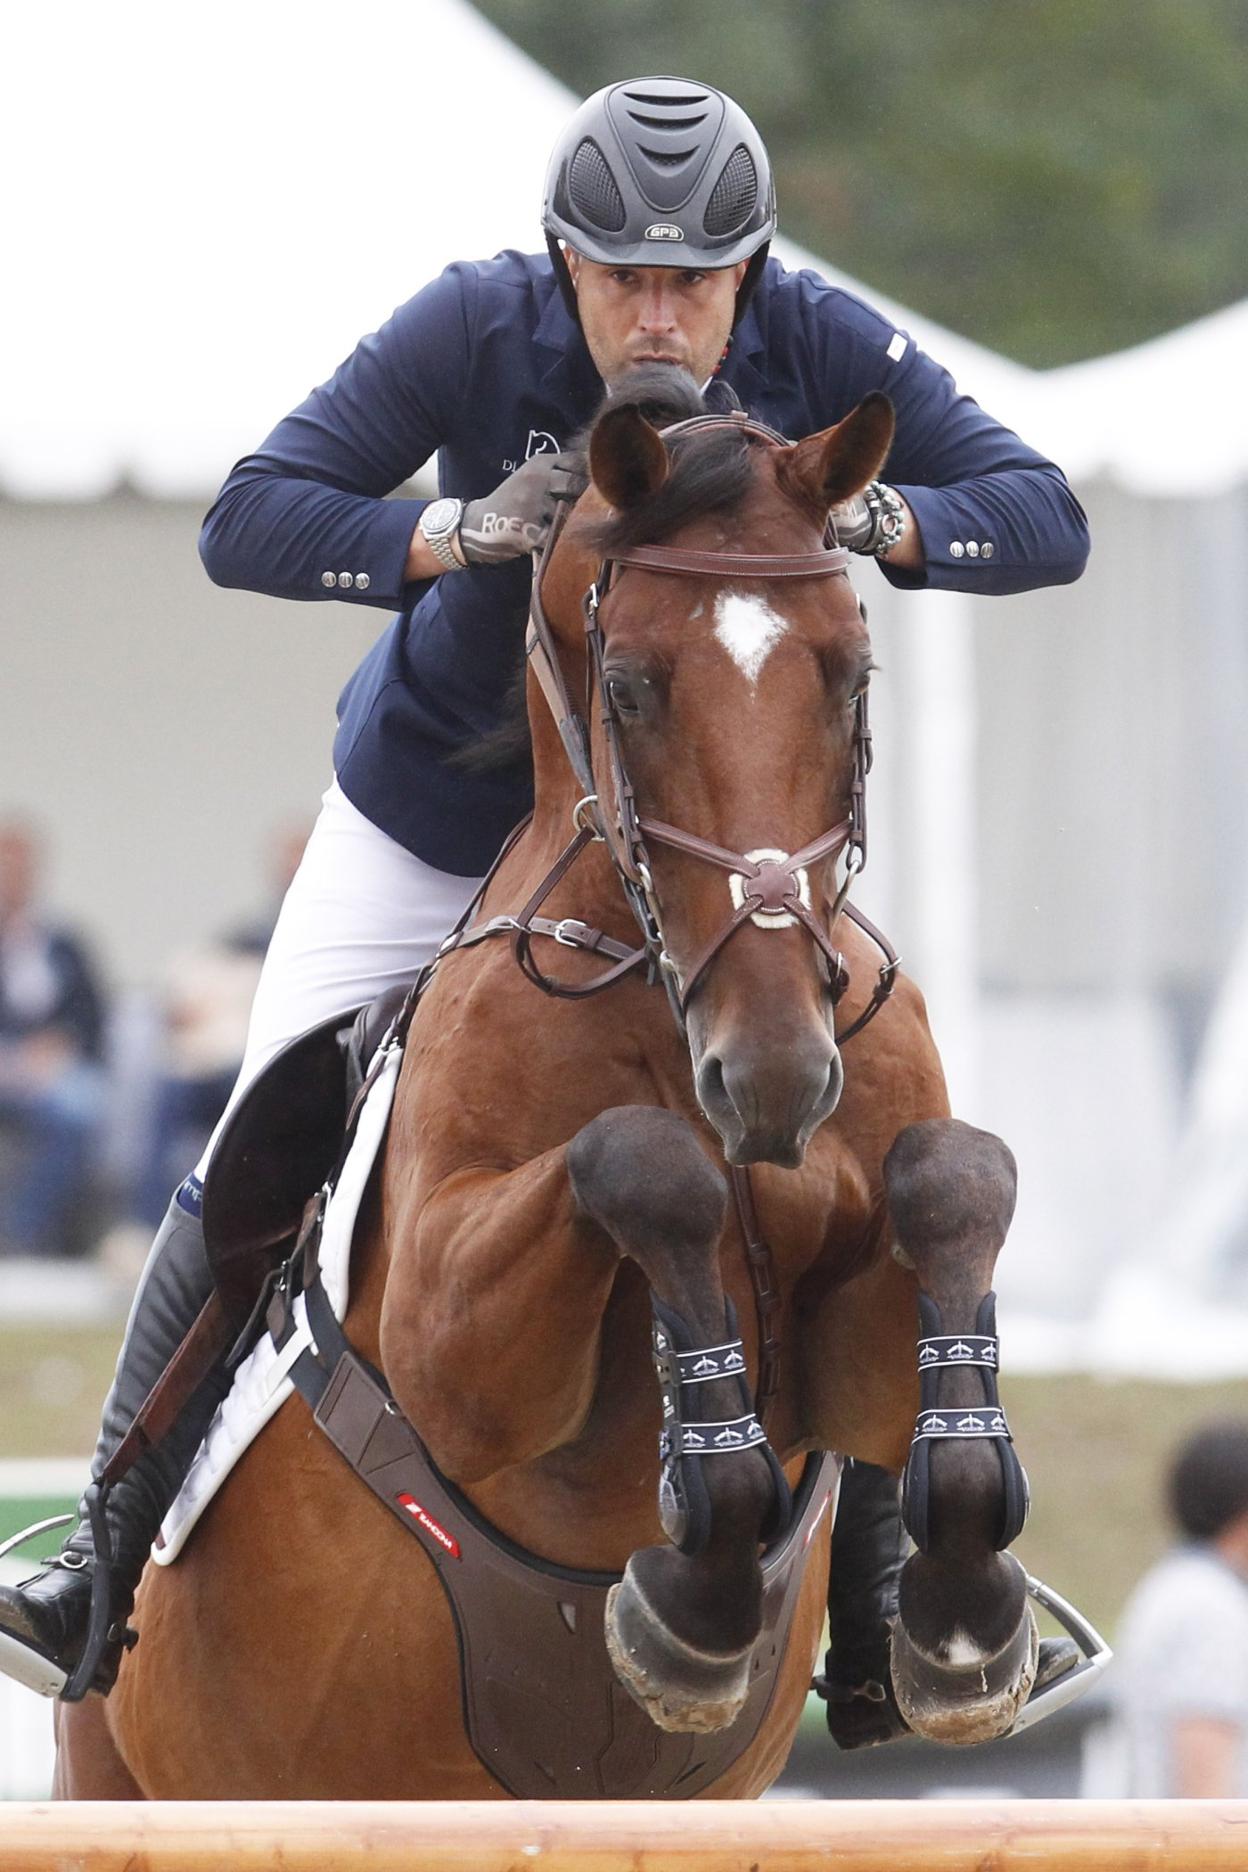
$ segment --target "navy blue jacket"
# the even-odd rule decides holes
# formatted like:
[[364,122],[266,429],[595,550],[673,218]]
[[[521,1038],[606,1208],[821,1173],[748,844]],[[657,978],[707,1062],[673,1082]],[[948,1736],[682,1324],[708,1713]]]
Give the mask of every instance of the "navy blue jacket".
[[[530,559],[406,585],[403,570],[422,501],[386,498],[437,450],[440,489],[464,498],[483,497],[530,454],[565,445],[590,418],[604,391],[579,329],[562,302],[548,257],[507,252],[487,262],[454,264],[401,308],[230,474],[204,524],[200,553],[214,581],[288,598],[345,600],[400,612],[347,684],[340,701],[334,765],[345,794],[366,816],[427,863],[462,876],[484,872],[509,829],[532,804],[531,770],[525,761],[483,773],[448,764],[447,757],[498,723],[520,659],[532,566]],[[907,497],[921,528],[928,564],[921,575],[883,568],[893,584],[1002,594],[1072,580],[1083,570],[1088,548],[1085,518],[1061,472],[958,392],[950,376],[868,306],[809,271],[788,273],[772,259],[738,328],[723,373],[747,410],[789,436],[802,437],[842,419],[869,390],[883,389],[895,405],[898,431],[884,475]]]

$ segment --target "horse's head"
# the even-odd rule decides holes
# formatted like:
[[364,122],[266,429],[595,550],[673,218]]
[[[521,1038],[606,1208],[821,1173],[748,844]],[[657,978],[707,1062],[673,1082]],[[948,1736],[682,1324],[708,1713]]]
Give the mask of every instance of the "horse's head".
[[[829,509],[860,490],[879,471],[892,438],[888,400],[873,395],[837,426],[787,447],[734,422],[694,427],[664,438],[623,386],[594,425],[588,446],[592,485],[561,557],[556,586],[584,585],[589,561],[615,562],[598,614],[603,705],[593,712],[593,762],[603,825],[622,869],[641,872],[686,1021],[699,1101],[733,1163],[800,1164],[811,1134],[838,1103],[843,1077],[832,1026],[835,970],[830,943],[820,943],[850,816],[858,699],[872,667],[864,616],[846,575],[818,576],[836,562],[810,560],[811,575],[774,576],[778,559],[820,553]],[[676,571],[620,561],[619,555],[656,542],[673,552],[768,556],[770,563]],[[783,862],[814,844],[810,860],[786,872]],[[639,839],[630,838],[630,787]]]

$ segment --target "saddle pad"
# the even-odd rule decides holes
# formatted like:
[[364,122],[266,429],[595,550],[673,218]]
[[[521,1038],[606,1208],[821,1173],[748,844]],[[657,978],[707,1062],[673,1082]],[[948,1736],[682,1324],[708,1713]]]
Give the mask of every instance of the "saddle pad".
[[[303,1296],[298,1297],[291,1311],[297,1328],[279,1353],[266,1332],[238,1369],[231,1389],[215,1414],[179,1493],[164,1519],[150,1555],[157,1564],[169,1565],[177,1558],[200,1516],[246,1449],[294,1390],[289,1368],[311,1343]],[[388,1122],[403,1053],[401,1042],[392,1043],[357,1120],[354,1139],[325,1212],[319,1256],[323,1285],[336,1318],[342,1319],[347,1309],[351,1249],[357,1215]]]

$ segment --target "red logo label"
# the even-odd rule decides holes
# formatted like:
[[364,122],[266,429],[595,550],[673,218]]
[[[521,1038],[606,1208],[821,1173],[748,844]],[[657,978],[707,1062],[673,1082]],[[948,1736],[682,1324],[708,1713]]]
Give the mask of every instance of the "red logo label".
[[460,1546],[453,1536],[436,1521],[410,1493],[402,1492],[395,1497],[398,1502],[438,1544],[442,1549],[456,1559],[462,1559]]

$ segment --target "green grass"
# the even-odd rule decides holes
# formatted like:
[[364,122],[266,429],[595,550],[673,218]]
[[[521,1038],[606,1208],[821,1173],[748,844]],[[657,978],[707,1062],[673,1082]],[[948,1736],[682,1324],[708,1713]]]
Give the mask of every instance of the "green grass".
[[110,1384],[121,1334],[120,1325],[59,1327],[42,1323],[0,1329],[0,1457],[83,1457],[94,1448],[101,1405]]
[[[1017,1550],[1024,1563],[1111,1635],[1129,1588],[1170,1539],[1160,1499],[1168,1456],[1189,1429],[1213,1415],[1248,1415],[1248,1381],[1186,1386],[1128,1382],[1101,1383],[1083,1376],[1009,1377],[1002,1382],[1010,1421],[1032,1484],[1033,1511]],[[99,1408],[112,1376],[120,1328],[59,1328],[45,1325],[0,1329],[0,1457],[84,1457],[94,1448]],[[13,1527],[42,1511],[35,1502],[27,1515],[12,1519]]]

